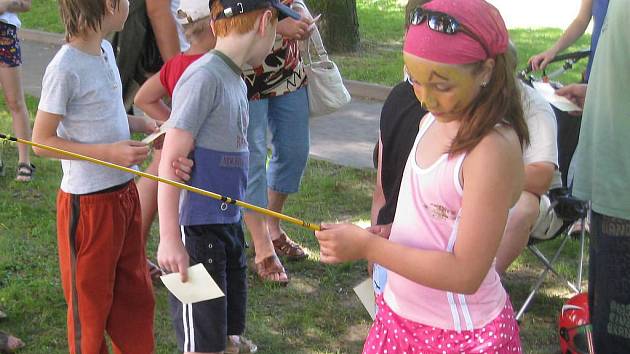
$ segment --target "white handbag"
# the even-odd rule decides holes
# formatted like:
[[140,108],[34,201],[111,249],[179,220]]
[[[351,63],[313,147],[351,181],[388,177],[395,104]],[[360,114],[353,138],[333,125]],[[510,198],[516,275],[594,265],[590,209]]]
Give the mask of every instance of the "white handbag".
[[[307,89],[311,116],[319,116],[329,114],[339,109],[351,101],[351,97],[344,84],[340,73],[335,63],[329,59],[323,44],[319,30],[315,27],[311,34],[310,39],[306,41],[306,54],[304,60],[309,59],[305,64],[305,69],[308,82]],[[311,55],[311,44],[315,49],[318,60],[314,61]]]

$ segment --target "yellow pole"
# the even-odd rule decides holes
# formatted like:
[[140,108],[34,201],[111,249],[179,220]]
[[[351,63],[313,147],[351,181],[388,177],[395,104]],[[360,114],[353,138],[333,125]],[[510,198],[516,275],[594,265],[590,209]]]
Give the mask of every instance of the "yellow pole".
[[57,148],[10,136],[0,133],[0,139],[21,143],[47,150],[75,158],[122,171],[163,183],[182,189],[221,201],[228,204],[233,204],[256,212],[265,215],[277,218],[284,221],[315,231],[321,231],[320,225],[313,224],[287,215],[238,200],[181,183],[163,178],[150,174],[90,157]]

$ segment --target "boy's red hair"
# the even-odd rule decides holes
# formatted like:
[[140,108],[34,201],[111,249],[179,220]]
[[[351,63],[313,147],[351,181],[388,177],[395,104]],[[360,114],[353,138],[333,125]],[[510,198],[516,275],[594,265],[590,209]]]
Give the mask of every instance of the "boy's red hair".
[[[215,21],[214,25],[215,37],[225,37],[230,33],[235,32],[238,34],[244,34],[254,29],[258,17],[266,11],[272,11],[274,21],[278,18],[278,13],[276,9],[270,7],[253,11],[228,18],[221,18]],[[211,17],[214,19],[223,12],[224,8],[220,1],[213,1],[211,9]]]

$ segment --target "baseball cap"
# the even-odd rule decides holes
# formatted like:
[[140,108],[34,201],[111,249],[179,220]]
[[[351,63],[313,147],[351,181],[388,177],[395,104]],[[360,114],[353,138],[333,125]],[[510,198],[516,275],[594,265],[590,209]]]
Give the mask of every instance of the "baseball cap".
[[233,17],[242,14],[264,8],[273,7],[277,9],[279,14],[279,19],[281,20],[288,17],[298,20],[302,17],[288,6],[281,3],[280,0],[217,0],[223,5],[224,11],[218,15],[216,19],[227,18]]
[[177,21],[181,24],[188,24],[193,23],[198,20],[210,16],[210,10],[208,0],[181,0],[180,5],[177,10],[176,15]]

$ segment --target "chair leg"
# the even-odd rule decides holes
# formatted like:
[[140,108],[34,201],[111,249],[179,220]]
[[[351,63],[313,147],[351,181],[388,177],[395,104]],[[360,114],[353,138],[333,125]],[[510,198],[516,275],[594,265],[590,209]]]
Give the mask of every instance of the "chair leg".
[[577,286],[562,275],[554,268],[553,264],[563,249],[566,242],[568,242],[569,237],[565,235],[565,238],[554,256],[550,262],[541,251],[535,246],[529,246],[530,251],[542,262],[546,269],[550,271],[563,282],[572,290],[575,292],[579,292]]
[[573,284],[569,282],[557,273],[553,267],[553,265],[557,260],[569,239],[568,235],[564,239],[554,255],[549,262],[540,251],[534,246],[527,247],[543,262],[545,266],[545,270],[540,274],[536,282],[525,301],[517,313],[516,320],[519,321],[528,307],[541,286],[548,272],[551,271],[556,274],[562,278],[566,281],[568,286],[572,288],[573,291],[577,290]]

